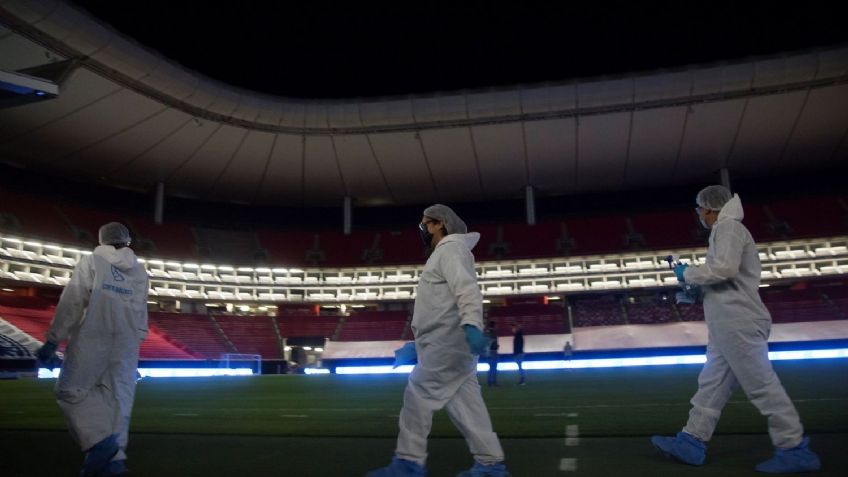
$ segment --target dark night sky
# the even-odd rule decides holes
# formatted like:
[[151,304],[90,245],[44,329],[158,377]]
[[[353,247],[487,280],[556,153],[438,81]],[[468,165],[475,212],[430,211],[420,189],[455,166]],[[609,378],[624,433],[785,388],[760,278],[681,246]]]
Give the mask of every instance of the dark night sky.
[[537,2],[450,1],[371,3],[363,1],[333,2],[311,1],[257,1],[225,2],[175,0],[136,2],[76,0],[77,4],[120,31],[185,66],[232,85],[268,93],[294,97],[327,98],[395,95],[551,81],[668,68],[848,43],[848,31],[835,6],[816,2],[793,2],[787,7],[776,2],[739,2],[735,5],[704,2],[634,2],[618,5],[610,3],[561,1]]

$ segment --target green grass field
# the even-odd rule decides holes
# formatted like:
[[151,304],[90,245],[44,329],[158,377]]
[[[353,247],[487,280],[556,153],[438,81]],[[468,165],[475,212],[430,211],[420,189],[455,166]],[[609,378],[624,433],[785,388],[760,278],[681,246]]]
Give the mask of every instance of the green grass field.
[[[136,476],[248,476],[252,475],[361,476],[366,470],[386,464],[392,453],[406,376],[347,376],[326,375],[175,379],[146,379],[139,383],[131,430],[129,467]],[[507,462],[514,477],[534,476],[697,475],[721,476],[754,475],[753,466],[772,453],[764,419],[739,391],[728,405],[709,448],[706,466],[697,469],[663,459],[652,448],[647,437],[653,434],[674,434],[684,425],[700,365],[634,368],[528,372],[528,386],[516,386],[516,373],[501,374],[501,387],[484,389],[484,396],[507,456]],[[51,394],[53,380],[0,381],[0,448],[3,452],[2,476],[76,475],[82,456],[65,429],[64,422]],[[845,475],[848,470],[848,360],[775,362],[776,369],[800,413],[815,450],[822,458],[824,467],[818,475]],[[452,476],[472,463],[466,447],[443,411],[436,416],[430,443],[430,476]],[[566,426],[576,425],[580,436],[576,445],[565,445]],[[576,471],[560,471],[561,459],[576,459]]]

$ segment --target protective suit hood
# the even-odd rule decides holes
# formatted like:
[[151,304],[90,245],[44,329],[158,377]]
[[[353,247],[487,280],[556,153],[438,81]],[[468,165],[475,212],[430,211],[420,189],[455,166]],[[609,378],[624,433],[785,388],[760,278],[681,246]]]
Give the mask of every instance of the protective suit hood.
[[480,239],[480,234],[476,232],[469,232],[471,233],[461,234],[457,233],[448,235],[439,242],[436,247],[442,246],[444,244],[452,242],[464,243],[468,248],[469,250],[474,248]]
[[134,268],[138,263],[136,256],[130,248],[126,247],[118,249],[110,245],[102,245],[95,248],[93,253],[98,256],[102,257],[121,271],[128,271]]
[[732,198],[723,206],[718,216],[717,221],[730,220],[742,221],[744,217],[744,213],[740,197],[735,193]]

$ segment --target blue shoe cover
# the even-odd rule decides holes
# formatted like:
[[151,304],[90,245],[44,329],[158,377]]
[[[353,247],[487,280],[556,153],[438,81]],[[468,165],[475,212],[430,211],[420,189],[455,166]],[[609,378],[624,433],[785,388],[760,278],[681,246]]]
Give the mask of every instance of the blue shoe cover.
[[109,462],[108,466],[99,475],[99,477],[105,477],[120,476],[127,475],[128,471],[125,460],[114,460]]
[[109,464],[112,457],[118,452],[119,448],[117,440],[117,435],[113,434],[97,443],[87,451],[82,468],[80,473],[80,477],[98,476]]
[[510,475],[502,461],[491,465],[485,465],[476,461],[472,468],[457,475],[457,477],[510,477]]
[[812,472],[819,470],[821,466],[818,456],[809,449],[809,438],[804,438],[798,446],[790,449],[776,449],[773,457],[757,465],[755,469],[760,472],[773,473],[789,473]]
[[651,439],[652,444],[666,457],[672,457],[683,463],[695,466],[699,466],[703,464],[705,459],[706,447],[704,443],[692,435],[685,432],[678,432],[677,437],[653,436]]
[[427,477],[427,470],[422,466],[414,462],[396,457],[395,456],[389,466],[374,470],[367,473],[365,477]]

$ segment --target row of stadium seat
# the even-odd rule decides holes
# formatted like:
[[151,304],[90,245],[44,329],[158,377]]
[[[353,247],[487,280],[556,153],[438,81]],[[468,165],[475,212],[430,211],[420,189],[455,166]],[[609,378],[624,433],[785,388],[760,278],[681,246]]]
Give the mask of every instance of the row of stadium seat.
[[[404,264],[421,263],[425,257],[414,223],[401,230],[354,231],[350,236],[335,232],[285,231],[266,230],[250,231],[214,231],[182,223],[154,224],[149,218],[93,210],[67,204],[55,205],[43,200],[0,190],[0,230],[88,248],[95,243],[97,228],[108,220],[125,222],[135,234],[134,247],[140,255],[165,257],[183,260],[226,260],[253,265],[264,263],[283,264],[290,266],[352,266],[370,264]],[[471,224],[483,237],[474,252],[478,260],[518,259],[702,246],[707,234],[698,224],[693,211],[680,209],[600,216],[572,216],[542,221],[534,227],[519,223],[490,224]],[[845,197],[832,196],[812,198],[788,199],[771,202],[746,204],[744,221],[757,241],[763,241],[848,234],[848,208]],[[240,243],[239,250],[227,250],[227,243]],[[223,233],[229,239],[219,240]]]
[[489,308],[487,319],[495,324],[495,329],[498,336],[507,336],[512,335],[512,326],[521,324],[525,335],[548,334],[560,334],[568,332],[567,319],[564,313],[564,309],[561,305],[547,304],[528,304],[513,304],[506,306],[493,307]]
[[[696,321],[704,319],[702,305],[675,305],[671,296],[657,295],[646,300],[631,301],[629,296],[621,295],[602,295],[598,297],[571,299],[574,327],[599,326],[610,326],[628,324],[651,324],[681,321]],[[809,288],[795,289],[791,288],[761,289],[761,296],[775,323],[838,320],[848,318],[848,284],[838,280],[830,282],[820,282]]]
[[[150,334],[141,349],[141,359],[216,359],[224,353],[240,353],[259,354],[265,359],[282,359],[282,338],[320,337],[343,341],[374,341],[412,339],[409,311],[376,311],[356,310],[347,317],[315,315],[318,310],[304,308],[303,312],[281,309],[278,317],[150,312]],[[663,293],[634,295],[609,293],[597,295],[568,296],[564,303],[521,303],[489,307],[487,320],[494,322],[498,336],[511,336],[513,324],[521,324],[526,335],[569,333],[568,305],[574,327],[646,324],[703,320],[702,305],[673,305],[671,297]],[[762,297],[776,323],[833,320],[848,318],[848,283],[844,280],[797,282],[791,287],[762,288]],[[0,296],[0,317],[37,339],[42,341],[53,315],[56,301],[35,297],[9,296]]]
[[[0,306],[0,318],[5,320],[37,340],[43,341],[53,316],[55,307],[37,308]],[[144,359],[163,359],[170,360],[197,359],[194,354],[184,346],[170,339],[155,326],[151,325],[149,329],[147,339],[143,341],[140,350],[140,356]]]
[[375,312],[368,311],[353,313],[344,320],[337,341],[377,341],[405,339],[412,339],[412,335],[409,322],[410,318],[408,311],[385,311]]

